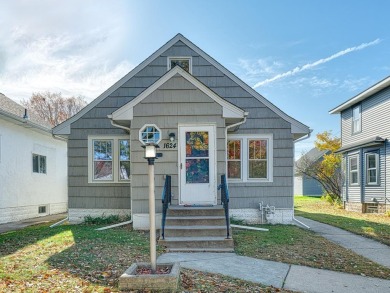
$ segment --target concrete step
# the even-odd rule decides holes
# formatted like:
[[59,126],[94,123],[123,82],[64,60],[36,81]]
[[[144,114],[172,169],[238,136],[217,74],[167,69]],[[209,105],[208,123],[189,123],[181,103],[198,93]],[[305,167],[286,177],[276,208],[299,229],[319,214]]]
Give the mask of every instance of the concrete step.
[[166,226],[165,229],[165,237],[200,237],[211,236],[226,237],[227,232],[226,230],[226,226],[208,226],[202,225],[200,226]]
[[203,207],[193,206],[195,207],[177,206],[169,206],[167,214],[167,218],[171,217],[184,216],[224,216],[225,214],[222,205],[215,205],[217,206],[213,206],[207,207],[208,206]]
[[196,225],[200,226],[201,225],[208,226],[212,225],[213,226],[225,226],[226,224],[225,216],[168,216],[166,220],[166,226],[189,226]]
[[220,249],[224,250],[229,249],[234,249],[233,239],[227,239],[224,237],[165,237],[165,239],[160,239],[159,244],[167,247],[168,250],[173,249],[213,249],[218,250]]

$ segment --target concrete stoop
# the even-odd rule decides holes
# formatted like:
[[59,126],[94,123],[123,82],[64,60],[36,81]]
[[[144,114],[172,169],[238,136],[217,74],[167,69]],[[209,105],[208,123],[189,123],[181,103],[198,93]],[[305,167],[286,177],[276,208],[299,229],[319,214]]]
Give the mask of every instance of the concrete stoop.
[[170,206],[167,215],[165,229],[165,239],[160,239],[158,244],[165,246],[169,252],[234,252],[234,245],[230,229],[230,239],[227,239],[225,216],[223,207],[220,205],[209,207],[196,207]]

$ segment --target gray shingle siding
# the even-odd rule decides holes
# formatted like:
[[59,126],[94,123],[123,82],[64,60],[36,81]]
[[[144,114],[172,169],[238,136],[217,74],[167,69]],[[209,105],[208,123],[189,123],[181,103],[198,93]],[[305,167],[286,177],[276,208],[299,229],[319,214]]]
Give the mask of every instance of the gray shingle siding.
[[[203,100],[190,108],[181,102],[194,102],[186,84],[177,82],[174,87],[180,94],[165,97],[163,104],[147,98],[144,102],[135,107],[131,138],[132,162],[131,169],[133,186],[131,194],[129,184],[94,184],[88,183],[88,162],[87,158],[88,150],[87,140],[89,135],[126,135],[125,131],[111,125],[107,116],[130,101],[159,79],[167,70],[167,56],[192,56],[192,75],[220,96],[228,101],[249,112],[248,121],[235,133],[244,134],[273,134],[274,154],[273,162],[274,170],[273,183],[264,183],[230,184],[231,208],[257,208],[259,201],[282,208],[291,208],[293,204],[293,136],[291,132],[291,124],[275,113],[183,43],[179,41],[154,60],[147,66],[71,125],[71,133],[68,146],[69,156],[69,208],[135,208],[140,212],[147,212],[143,197],[144,193],[143,187],[135,187],[133,182],[139,182],[143,185],[142,177],[146,174],[146,164],[142,161],[138,139],[138,128],[144,124],[153,122],[163,130],[177,128],[177,122],[185,120],[189,121],[187,115],[197,115],[193,122],[204,122],[217,121],[218,133],[218,175],[224,172],[225,156],[225,138],[223,133],[225,125],[220,113],[218,119],[215,112],[216,108],[207,106]],[[177,166],[171,162],[166,164],[161,160],[156,171],[158,175],[177,172]],[[156,196],[160,198],[162,182],[161,178],[156,178],[157,182]],[[173,193],[177,195],[177,177],[173,176]],[[146,103],[151,103],[153,107],[148,106],[149,116],[144,116]],[[133,207],[129,206],[131,196]],[[176,119],[168,119],[172,114]],[[115,192],[111,193],[114,186]]]

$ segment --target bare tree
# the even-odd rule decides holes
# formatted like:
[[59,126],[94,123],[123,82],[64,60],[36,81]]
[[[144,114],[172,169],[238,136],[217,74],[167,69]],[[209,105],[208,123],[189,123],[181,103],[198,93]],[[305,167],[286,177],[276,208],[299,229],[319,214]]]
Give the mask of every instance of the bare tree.
[[87,103],[81,96],[75,97],[63,97],[61,93],[52,93],[47,91],[47,92],[38,93],[34,93],[29,100],[24,100],[20,103],[29,110],[34,112],[43,120],[48,122],[53,127],[61,123],[74,115],[82,109]]
[[316,148],[322,151],[328,151],[326,155],[325,153],[322,160],[314,160],[309,156],[303,155],[298,164],[296,164],[296,174],[303,175],[314,179],[320,183],[327,194],[331,197],[333,202],[341,199],[342,186],[343,180],[343,174],[341,170],[341,155],[334,153],[341,147],[341,142],[339,138],[331,136],[331,132],[325,132],[318,134],[315,143]]

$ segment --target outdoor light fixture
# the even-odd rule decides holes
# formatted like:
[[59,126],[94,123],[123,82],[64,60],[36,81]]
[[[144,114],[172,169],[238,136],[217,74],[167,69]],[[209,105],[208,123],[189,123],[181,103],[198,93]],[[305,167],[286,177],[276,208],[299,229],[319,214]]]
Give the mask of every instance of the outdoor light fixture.
[[154,144],[148,144],[144,146],[145,150],[145,158],[148,159],[155,159],[157,154],[156,148],[159,147]]
[[170,142],[174,142],[175,140],[175,133],[171,132],[173,133],[169,133],[169,138]]

